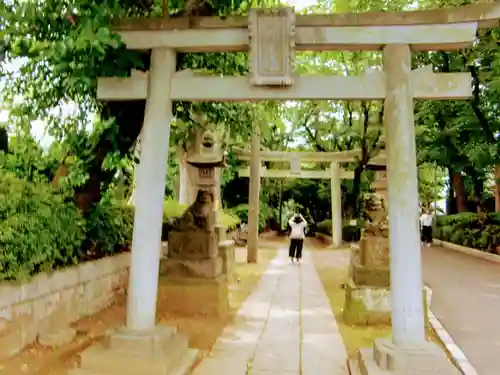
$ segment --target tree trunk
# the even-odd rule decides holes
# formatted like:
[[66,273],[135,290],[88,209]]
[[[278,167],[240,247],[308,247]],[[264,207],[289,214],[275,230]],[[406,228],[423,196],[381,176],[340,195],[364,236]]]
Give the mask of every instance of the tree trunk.
[[464,185],[462,176],[460,172],[454,172],[452,178],[452,184],[455,192],[456,210],[458,213],[463,212],[467,212],[467,193]]
[[2,151],[6,153],[8,152],[8,133],[7,128],[3,127],[0,127],[0,151]]
[[483,202],[484,184],[484,180],[480,178],[476,178],[474,182],[474,202],[476,205],[476,212],[481,213],[479,212],[483,212]]
[[356,167],[354,172],[354,176],[352,185],[352,189],[350,193],[351,199],[346,200],[348,206],[348,210],[343,210],[349,213],[349,218],[353,219],[357,217],[359,209],[359,197],[361,185],[361,175],[363,171],[363,165],[361,164]]
[[495,189],[495,210],[496,212],[500,212],[500,165],[497,165],[495,168],[495,175],[494,173],[495,179],[495,185],[494,183]]
[[446,213],[447,215],[451,215],[456,213],[456,209],[455,198],[454,189],[452,181],[453,172],[448,167],[448,187],[446,201]]
[[115,171],[102,170],[102,164],[108,152],[112,150],[117,149],[122,157],[129,153],[140,133],[144,117],[145,105],[145,100],[140,101],[110,102],[105,104],[105,113],[103,113],[103,118],[108,119],[114,116],[119,128],[118,134],[114,134],[115,130],[112,128],[105,131],[102,135],[93,151],[94,157],[88,161],[87,169],[88,175],[88,179],[85,184],[75,189],[75,201],[78,208],[84,212],[88,211],[94,204],[100,201],[102,191],[106,189],[113,179]]
[[279,200],[279,232],[281,233],[283,228],[282,228],[283,202],[283,179],[280,180]]

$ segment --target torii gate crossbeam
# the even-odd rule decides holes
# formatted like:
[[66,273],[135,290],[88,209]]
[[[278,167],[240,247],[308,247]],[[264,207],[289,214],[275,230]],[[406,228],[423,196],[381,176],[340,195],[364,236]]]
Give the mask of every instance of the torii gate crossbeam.
[[[260,175],[257,177],[260,181],[260,177],[265,178],[285,179],[289,178],[310,179],[329,179],[331,182],[331,192],[332,236],[333,247],[336,248],[340,247],[342,243],[342,224],[341,189],[340,187],[342,179],[352,179],[354,176],[354,172],[340,169],[338,162],[332,162],[330,171],[326,170],[301,170],[296,173],[290,170],[268,169],[263,166],[260,170]],[[256,178],[251,175],[251,168],[245,168],[238,171],[239,177],[250,177],[251,179]],[[248,238],[254,237],[255,239],[258,235],[258,231],[248,232]],[[249,220],[258,221],[258,215],[254,215],[257,217],[251,218],[249,215]],[[249,227],[255,227],[249,225]]]

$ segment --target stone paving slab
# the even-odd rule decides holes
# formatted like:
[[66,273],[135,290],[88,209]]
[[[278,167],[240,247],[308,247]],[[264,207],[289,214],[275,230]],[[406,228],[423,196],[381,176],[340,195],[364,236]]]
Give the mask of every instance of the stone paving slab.
[[347,375],[346,360],[347,354],[334,317],[331,311],[328,300],[309,254],[305,252],[303,262],[299,265],[290,263],[286,249],[281,249],[264,274],[255,290],[242,305],[233,324],[225,328],[208,357],[204,358],[194,371],[192,375]]

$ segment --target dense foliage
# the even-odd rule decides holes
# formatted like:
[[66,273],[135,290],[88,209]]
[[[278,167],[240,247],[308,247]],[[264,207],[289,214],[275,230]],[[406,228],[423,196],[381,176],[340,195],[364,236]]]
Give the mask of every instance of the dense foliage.
[[499,254],[500,248],[500,213],[480,214],[467,212],[453,215],[438,217],[436,234],[439,239],[461,245]]
[[86,233],[85,220],[74,204],[68,201],[68,196],[45,183],[37,183],[17,178],[13,174],[0,170],[0,280],[24,280],[35,273],[47,271],[70,264],[74,264],[83,256],[81,252]]
[[[127,51],[119,36],[112,31],[112,23],[124,18],[176,17],[182,15],[224,16],[231,14],[245,14],[250,6],[274,6],[276,1],[219,0],[215,2],[194,2],[147,0],[106,0],[97,3],[89,0],[0,1],[0,225],[0,279],[21,280],[35,273],[114,253],[130,247],[133,227],[133,209],[128,201],[134,190],[135,165],[141,158],[136,152],[144,115],[145,101],[99,103],[96,96],[97,78],[101,76],[128,76],[131,69],[148,70],[150,57],[148,52]],[[183,155],[194,152],[197,135],[206,128],[214,131],[229,154],[229,163],[222,173],[222,223],[230,229],[248,218],[248,179],[238,177],[236,170],[242,166],[231,151],[233,147],[247,147],[252,126],[260,127],[262,150],[339,151],[361,149],[361,157],[344,167],[354,172],[354,179],[342,181],[342,203],[345,223],[358,218],[357,226],[344,225],[344,239],[357,239],[363,216],[362,195],[369,190],[373,175],[369,170],[370,161],[383,147],[383,103],[379,101],[320,101],[284,102],[267,101],[259,103],[173,103],[175,117],[171,129],[171,149],[166,176],[164,212],[164,239],[173,221],[187,206],[179,203],[186,179],[181,178],[186,171]],[[472,48],[453,52],[415,53],[413,63],[415,68],[431,65],[436,72],[469,72],[473,77],[473,98],[462,101],[420,101],[416,103],[417,138],[420,200],[426,207],[446,197],[448,214],[463,213],[438,219],[440,238],[483,249],[493,249],[497,243],[499,223],[492,211],[500,209],[500,116],[498,103],[500,86],[499,28],[481,30]],[[330,181],[324,180],[264,180],[262,184],[259,228],[286,229],[288,218],[299,208],[312,227],[325,233],[331,231]],[[296,68],[299,74],[362,75],[367,68],[380,69],[382,62],[380,52],[335,52],[320,53],[298,52]],[[302,13],[384,11],[459,6],[471,1],[465,0],[334,1],[318,0]],[[248,72],[247,54],[243,53],[178,53],[177,69],[193,69],[216,75],[242,75]],[[266,163],[266,168],[288,168],[288,163]],[[303,168],[326,169],[329,165],[311,163]]]

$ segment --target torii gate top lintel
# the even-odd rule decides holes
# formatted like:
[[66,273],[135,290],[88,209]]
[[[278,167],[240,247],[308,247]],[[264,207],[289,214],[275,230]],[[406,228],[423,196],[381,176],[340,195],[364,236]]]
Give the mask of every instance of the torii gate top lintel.
[[[483,3],[481,4],[470,4],[453,8],[443,8],[396,12],[392,11],[386,12],[345,13],[300,15],[296,15],[296,27],[326,27],[330,26],[339,27],[384,26],[403,26],[448,24],[477,22],[479,29],[499,26],[500,12],[500,5],[493,3]],[[114,22],[113,26],[115,30],[120,31],[182,30],[195,29],[209,29],[246,28],[248,24],[248,16],[228,16],[223,19],[218,17],[182,17],[166,19],[162,18],[133,18],[125,19]]]
[[[385,71],[370,71],[361,76],[301,76],[295,74],[295,51],[361,50],[379,50],[388,45],[408,45],[414,50],[455,50],[471,46],[476,37],[477,28],[496,26],[500,17],[500,3],[470,5],[457,8],[404,12],[379,12],[318,15],[296,15],[292,8],[251,9],[249,16],[231,17],[224,20],[217,17],[129,20],[123,20],[114,26],[129,50],[153,50],[153,54],[158,54],[162,48],[177,52],[224,52],[249,51],[251,65],[250,76],[214,76],[200,75],[195,71],[183,70],[170,74],[170,100],[194,101],[289,100],[382,100],[387,95]],[[434,73],[430,67],[411,70],[411,91],[413,99],[464,99],[471,96],[470,73]],[[146,72],[133,71],[130,78],[99,78],[98,98],[102,100],[141,100],[147,97],[150,71]],[[167,64],[159,59],[157,65]]]
[[[361,149],[354,149],[356,150],[351,150],[336,152],[324,152],[302,151],[260,151],[259,158],[261,162],[291,162],[291,160],[297,159],[302,163],[313,162],[317,163],[326,162],[333,162],[346,163],[355,161],[359,157],[361,156]],[[249,161],[251,157],[251,150],[236,149],[235,152],[238,159],[242,161]],[[370,160],[370,164],[385,163],[386,156],[384,151],[381,151],[380,153]]]

